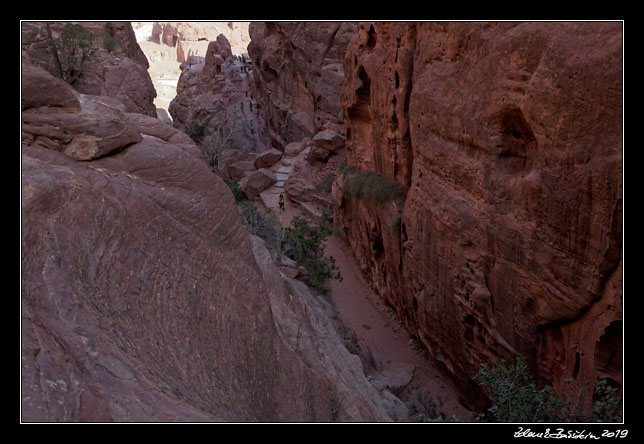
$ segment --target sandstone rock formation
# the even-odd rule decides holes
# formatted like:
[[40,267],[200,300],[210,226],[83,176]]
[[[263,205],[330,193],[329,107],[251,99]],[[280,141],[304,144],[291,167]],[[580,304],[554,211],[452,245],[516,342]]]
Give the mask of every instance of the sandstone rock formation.
[[[77,93],[64,81],[53,77],[45,70],[32,65],[24,65],[21,86],[22,98],[22,136],[26,143],[62,152],[70,157],[80,160],[90,160],[122,149],[128,145],[141,141],[141,136],[136,126],[128,122],[119,111],[105,105],[95,97]],[[44,89],[44,94],[39,93]]]
[[264,168],[260,168],[243,177],[243,178],[240,182],[240,187],[245,194],[250,200],[257,196],[261,192],[276,182],[277,182],[277,178],[274,173]]
[[269,128],[272,146],[281,150],[290,142],[300,141],[305,137],[313,137],[319,130],[332,129],[342,133],[343,123],[339,92],[344,78],[342,64],[345,48],[356,29],[358,23],[350,22],[266,22],[250,22],[249,31],[251,40],[247,48],[253,62],[256,99],[260,104]]
[[282,152],[278,150],[274,149],[268,149],[258,154],[254,161],[254,166],[259,169],[260,168],[267,168],[273,165],[279,161],[282,157]]
[[289,198],[294,201],[299,203],[304,202],[310,202],[312,199],[312,195],[316,188],[305,179],[301,178],[291,178],[285,182],[285,191]]
[[186,62],[190,56],[205,56],[209,41],[215,41],[219,35],[223,35],[230,43],[231,48],[234,54],[243,54],[247,52],[247,46],[250,39],[248,32],[249,22],[153,22],[150,40],[158,43],[162,43],[168,46],[177,48],[177,61]]
[[325,149],[331,152],[336,152],[340,150],[345,144],[345,140],[343,136],[332,130],[323,130],[318,133],[313,137],[312,141],[312,145]]
[[396,402],[367,383],[359,356],[347,350],[348,336],[328,304],[295,280],[287,287],[268,251],[243,228],[232,193],[220,178],[211,172],[198,147],[178,131],[149,116],[130,112],[120,100],[82,94],[39,67],[25,62],[22,82],[21,229],[21,420],[25,422],[74,421],[167,421],[389,421],[394,417]]
[[[154,101],[156,92],[147,72],[148,64],[147,59],[136,42],[136,37],[129,22],[79,22],[79,24],[93,35],[93,44],[97,51],[84,61],[81,74],[73,85],[76,90],[84,94],[113,97],[122,102],[128,112],[136,112],[156,116]],[[60,61],[52,40],[58,38],[63,28],[69,22],[21,22],[21,42],[23,53],[36,65],[43,68],[56,77],[62,77]],[[113,46],[107,46],[109,40]]]
[[525,356],[543,383],[552,383],[557,390],[574,395],[580,386],[592,387],[596,379],[608,377],[612,385],[621,387],[622,289],[621,265],[622,237],[622,31],[620,23],[406,23],[363,23],[347,48],[342,95],[348,162],[362,171],[374,171],[406,188],[406,200],[379,207],[344,193],[342,178],[334,184],[335,222],[345,233],[357,261],[375,289],[395,309],[407,328],[462,387],[465,402],[477,401],[472,378],[481,363],[496,364],[502,359]]
[[205,58],[190,58],[188,62],[181,65],[182,72],[177,85],[177,94],[170,104],[169,111],[175,127],[191,135],[195,141],[201,141],[209,137],[215,137],[221,140],[226,139],[228,148],[238,150],[244,153],[263,151],[265,147],[265,134],[263,130],[262,120],[256,111],[250,111],[244,100],[248,90],[247,73],[241,73],[239,61],[233,59],[229,42],[221,35],[209,43]]

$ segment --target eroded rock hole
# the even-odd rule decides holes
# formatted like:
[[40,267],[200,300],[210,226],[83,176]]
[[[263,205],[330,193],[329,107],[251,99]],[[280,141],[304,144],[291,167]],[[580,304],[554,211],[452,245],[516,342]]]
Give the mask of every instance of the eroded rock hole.
[[376,33],[373,25],[371,25],[369,29],[368,34],[367,47],[372,50],[375,46],[377,41],[377,33]]
[[371,105],[371,84],[370,79],[365,70],[364,67],[360,67],[358,74],[358,76],[362,83],[361,87],[357,91],[358,100],[358,104]]
[[536,138],[522,112],[518,107],[512,105],[505,107],[497,113],[493,118],[492,126],[495,131],[494,136],[496,153],[501,160],[506,169],[513,170],[520,170],[526,167],[530,160],[534,155],[537,145]]

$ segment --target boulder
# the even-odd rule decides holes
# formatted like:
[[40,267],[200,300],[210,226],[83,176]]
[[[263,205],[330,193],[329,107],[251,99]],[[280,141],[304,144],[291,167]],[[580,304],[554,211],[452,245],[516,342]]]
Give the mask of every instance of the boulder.
[[264,168],[261,168],[248,174],[240,182],[240,187],[247,197],[251,199],[257,196],[261,192],[273,184],[277,182],[277,178],[274,173]]
[[331,152],[336,152],[342,148],[345,144],[345,138],[341,135],[335,131],[331,130],[326,130],[319,132],[313,137],[312,144],[317,147],[323,148]]
[[257,169],[264,168],[268,168],[278,162],[282,158],[282,153],[278,150],[273,148],[264,151],[258,154],[254,161],[254,164]]
[[288,144],[284,147],[284,156],[290,157],[294,157],[298,155],[299,153],[303,151],[306,146],[306,144],[302,141],[298,142],[292,142]]
[[218,167],[219,171],[226,171],[228,166],[233,163],[242,159],[242,154],[240,150],[234,149],[227,149],[222,152],[219,159],[218,163]]
[[310,151],[307,156],[307,160],[309,163],[313,163],[317,161],[327,162],[331,155],[330,151],[322,147],[316,146],[312,146]]
[[104,87],[106,95],[117,98],[123,102],[128,112],[143,113],[152,116],[156,116],[156,107],[153,102],[156,96],[156,91],[146,68],[133,60],[128,58],[119,59],[117,63],[108,65],[104,69]]
[[290,178],[285,182],[284,187],[285,191],[289,198],[297,202],[310,202],[312,198],[311,194],[315,192],[315,187],[306,180],[302,178]]
[[225,176],[231,179],[239,180],[251,171],[255,171],[256,169],[252,161],[247,161],[239,160],[231,163],[226,166],[223,171]]
[[[31,66],[27,68],[22,80],[22,142],[29,145],[36,145],[64,153],[68,156],[80,160],[90,160],[120,150],[129,145],[141,141],[141,135],[137,126],[128,122],[122,113],[117,110],[76,91],[64,81],[56,79],[43,69]],[[39,86],[46,89],[43,95],[39,94]],[[51,100],[51,106],[45,103]]]

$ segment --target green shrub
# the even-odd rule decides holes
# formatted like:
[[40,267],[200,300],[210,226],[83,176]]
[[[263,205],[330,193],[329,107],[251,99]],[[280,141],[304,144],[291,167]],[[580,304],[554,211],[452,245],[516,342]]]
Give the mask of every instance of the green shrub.
[[113,26],[111,22],[107,22],[105,25],[105,35],[103,39],[103,45],[106,50],[111,53],[116,49],[117,43],[115,39],[115,32]]
[[552,386],[538,387],[529,372],[528,366],[522,358],[517,358],[514,365],[506,366],[504,361],[494,369],[490,369],[483,363],[475,377],[491,397],[493,404],[486,414],[476,416],[480,420],[495,420],[499,422],[587,422],[591,421],[604,422],[621,422],[622,413],[621,408],[621,400],[616,390],[609,386],[605,380],[598,381],[595,390],[595,400],[592,405],[591,411],[582,411],[582,401],[589,390],[581,389],[574,401],[555,395]]
[[228,186],[232,193],[234,197],[236,202],[239,203],[247,200],[247,198],[245,194],[241,188],[238,181],[233,179],[230,179],[225,181],[226,185]]
[[191,138],[199,143],[204,134],[205,130],[205,126],[201,124],[194,122],[192,122],[187,129],[187,133]]
[[63,78],[67,83],[72,84],[76,81],[82,72],[82,66],[85,59],[91,57],[97,49],[93,43],[93,35],[79,24],[67,23],[61,32],[59,37],[53,41],[61,67]]
[[282,248],[286,256],[294,260],[305,268],[311,288],[321,293],[327,293],[326,283],[331,279],[342,279],[341,275],[333,257],[327,257],[323,256],[324,243],[327,237],[335,231],[322,220],[316,225],[310,224],[307,219],[299,216],[294,216],[290,227],[285,229],[282,244]]
[[238,203],[241,210],[242,221],[251,234],[258,236],[265,241],[267,248],[275,258],[281,253],[281,246],[282,232],[279,220],[273,214],[261,213],[250,201],[242,201]]
[[374,172],[366,172],[362,171],[354,174],[346,179],[344,186],[345,191],[354,198],[362,198],[370,202],[380,205],[394,200],[404,196],[404,190],[395,183],[385,178]]

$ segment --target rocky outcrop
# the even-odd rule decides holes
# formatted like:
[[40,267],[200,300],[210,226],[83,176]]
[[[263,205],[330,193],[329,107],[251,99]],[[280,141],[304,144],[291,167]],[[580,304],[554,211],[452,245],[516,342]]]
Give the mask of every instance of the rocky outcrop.
[[282,150],[290,142],[300,141],[305,137],[313,137],[319,130],[330,129],[343,132],[343,122],[339,94],[344,77],[342,64],[345,48],[356,29],[357,22],[250,22],[249,31],[251,39],[247,49],[254,66],[253,74],[255,96],[263,111],[270,133],[272,147]]
[[379,206],[349,195],[339,179],[334,185],[335,222],[344,232],[358,263],[379,294],[394,307],[408,330],[462,387],[465,402],[476,401],[476,384],[471,381],[480,363],[497,364],[502,358],[525,357],[543,382],[553,384],[558,391],[575,394],[580,386],[592,387],[597,378],[608,377],[613,385],[621,387],[622,127],[622,31],[620,23],[363,23],[348,47],[344,65],[345,80],[342,93],[348,162],[359,170],[376,172],[406,189],[405,202]]
[[[23,78],[23,122],[34,116],[41,118],[36,129],[23,124],[21,195],[21,418],[23,422],[76,421],[167,421],[389,421],[391,400],[367,383],[359,357],[346,349],[344,331],[335,323],[330,305],[294,280],[288,287],[267,250],[243,227],[231,191],[202,159],[200,149],[174,129],[150,117],[124,112],[120,103],[87,98],[38,67],[30,67]],[[122,122],[138,136],[119,147],[89,158],[70,155],[64,147],[67,136],[109,139],[114,126],[104,115]],[[42,116],[55,117],[55,124],[40,130],[51,123]]]
[[[120,150],[129,145],[141,141],[141,135],[137,127],[126,120],[121,112],[103,103],[100,97],[90,96],[78,93],[65,82],[52,76],[46,70],[30,65],[24,65],[21,86],[22,100],[22,142],[62,152],[68,156],[80,160],[90,160]],[[44,94],[39,93],[44,89]]]
[[186,62],[190,56],[205,56],[210,41],[215,41],[219,35],[223,35],[230,44],[232,51],[236,54],[242,54],[247,52],[246,48],[250,39],[248,32],[249,22],[153,22],[150,41],[164,44],[171,47],[176,47],[177,61]]
[[[156,92],[147,72],[148,64],[147,59],[136,42],[136,37],[129,22],[77,22],[86,30],[90,32],[93,37],[94,54],[83,62],[80,76],[73,83],[74,89],[88,95],[113,97],[123,103],[127,111],[156,116],[156,110],[154,103]],[[52,40],[57,39],[67,22],[21,22],[22,37],[21,42],[23,53],[29,58],[30,62],[46,70],[54,76],[63,78],[58,54]]]
[[228,42],[223,35],[219,35],[216,40],[209,43],[205,58],[190,58],[188,62],[181,64],[181,74],[177,86],[177,94],[170,104],[169,112],[172,117],[174,126],[192,136],[194,140],[200,143],[211,136],[221,142],[225,140],[226,148],[239,150],[244,153],[251,153],[263,151],[265,137],[257,110],[248,110],[249,106],[245,101],[248,94],[247,74],[241,72],[241,63],[234,59]]

